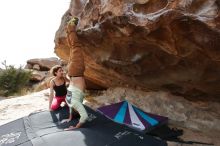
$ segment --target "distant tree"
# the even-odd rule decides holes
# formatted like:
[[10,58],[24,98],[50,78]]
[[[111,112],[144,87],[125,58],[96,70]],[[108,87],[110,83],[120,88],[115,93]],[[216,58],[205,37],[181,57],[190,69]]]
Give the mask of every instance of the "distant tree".
[[31,72],[25,70],[21,68],[23,67],[15,68],[14,66],[10,65],[9,66],[5,63],[7,62],[5,61],[1,64],[6,68],[0,71],[0,95],[5,96],[9,96],[14,94],[18,92],[24,88],[27,84],[29,81],[31,77]]

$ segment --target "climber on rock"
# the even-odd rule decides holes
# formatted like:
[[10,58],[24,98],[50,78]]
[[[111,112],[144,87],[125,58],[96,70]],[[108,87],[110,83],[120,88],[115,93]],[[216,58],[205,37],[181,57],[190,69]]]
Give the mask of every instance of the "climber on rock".
[[83,52],[76,33],[76,26],[78,23],[78,18],[74,17],[68,23],[66,27],[67,39],[68,45],[70,49],[70,53],[68,65],[68,74],[70,82],[69,86],[67,90],[66,102],[70,108],[70,113],[69,118],[62,121],[63,122],[68,122],[72,120],[72,112],[73,110],[78,112],[80,116],[79,123],[75,126],[71,126],[64,130],[71,130],[76,128],[80,128],[83,123],[85,123],[85,122],[88,117],[88,115],[82,103],[84,98],[84,93],[86,85],[85,83],[84,74],[85,69]]

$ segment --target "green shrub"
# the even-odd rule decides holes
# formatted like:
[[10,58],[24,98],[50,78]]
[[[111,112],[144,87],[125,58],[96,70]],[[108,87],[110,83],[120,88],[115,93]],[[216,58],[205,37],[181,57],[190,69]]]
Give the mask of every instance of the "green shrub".
[[13,66],[7,66],[5,62],[5,69],[1,70],[0,73],[0,95],[7,96],[9,96],[19,92],[27,85],[29,81],[31,76],[31,72],[25,70],[20,67],[21,68],[16,68]]

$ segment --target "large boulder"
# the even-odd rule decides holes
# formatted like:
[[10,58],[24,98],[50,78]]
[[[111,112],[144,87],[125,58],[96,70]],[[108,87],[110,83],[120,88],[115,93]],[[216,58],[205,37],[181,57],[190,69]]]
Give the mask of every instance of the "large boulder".
[[69,54],[69,49],[66,40],[66,35],[64,29],[67,22],[74,16],[78,16],[80,20],[77,29],[79,39],[83,47],[86,68],[85,75],[86,79],[102,87],[106,88],[116,86],[125,86],[147,90],[168,90],[174,93],[194,97],[212,96],[218,98],[220,94],[220,42],[220,0],[104,0],[72,0],[69,9],[64,15],[60,26],[56,34],[55,41],[55,51],[58,56],[64,60],[68,60]]
[[46,79],[45,78],[48,74],[48,72],[46,71],[41,71],[33,70],[32,73],[31,79],[29,80],[38,82],[44,80],[42,79]]
[[49,71],[53,66],[57,65],[61,65],[61,61],[57,58],[55,57],[51,57],[49,58],[36,58],[27,60],[27,64],[25,68],[29,69],[33,69],[41,71]]

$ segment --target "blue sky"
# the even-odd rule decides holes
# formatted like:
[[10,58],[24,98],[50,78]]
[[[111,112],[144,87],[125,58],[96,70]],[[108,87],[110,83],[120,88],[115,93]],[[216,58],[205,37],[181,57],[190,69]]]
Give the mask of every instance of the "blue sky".
[[8,65],[14,65],[16,66],[25,65],[27,60],[34,58],[38,58],[57,57],[54,53],[54,40],[55,34],[61,22],[61,18],[68,8],[69,8],[70,0],[0,0],[0,16],[1,20],[0,25],[0,67],[2,67],[1,62],[6,60]]

